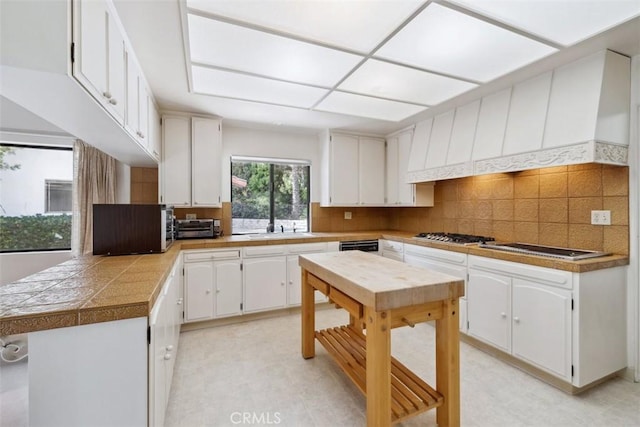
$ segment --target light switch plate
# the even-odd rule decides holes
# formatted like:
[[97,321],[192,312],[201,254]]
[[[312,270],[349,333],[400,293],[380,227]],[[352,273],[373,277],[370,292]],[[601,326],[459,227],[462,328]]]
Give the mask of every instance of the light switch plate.
[[611,214],[610,210],[591,210],[591,225],[611,225]]
[[344,214],[344,219],[350,219],[348,220],[352,219],[352,212],[349,211],[345,211]]

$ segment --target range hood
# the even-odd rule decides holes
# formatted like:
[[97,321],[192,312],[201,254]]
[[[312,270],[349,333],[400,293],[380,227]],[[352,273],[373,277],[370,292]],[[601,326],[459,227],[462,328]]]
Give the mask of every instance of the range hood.
[[492,173],[516,171],[545,167],[596,162],[626,166],[629,141],[629,118],[631,71],[631,59],[607,49],[563,66],[418,123],[415,129],[406,181],[413,183]]

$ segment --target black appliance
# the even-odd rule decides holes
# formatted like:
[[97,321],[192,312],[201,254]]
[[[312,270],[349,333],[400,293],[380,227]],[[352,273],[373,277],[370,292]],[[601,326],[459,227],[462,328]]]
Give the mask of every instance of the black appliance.
[[339,244],[339,251],[359,250],[366,252],[378,252],[379,249],[378,244],[378,240],[358,240],[354,241],[341,241]]
[[221,221],[218,219],[187,219],[183,220],[181,219],[175,221],[176,235],[176,239],[212,238],[216,238],[222,236]]
[[165,252],[174,241],[174,225],[173,208],[165,205],[116,204],[93,204],[93,255],[112,255],[141,254]]

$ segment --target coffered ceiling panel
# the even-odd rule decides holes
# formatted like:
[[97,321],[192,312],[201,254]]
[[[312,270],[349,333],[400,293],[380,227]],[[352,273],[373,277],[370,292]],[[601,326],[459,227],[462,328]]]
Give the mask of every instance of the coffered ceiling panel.
[[335,91],[327,96],[315,109],[322,111],[374,118],[382,120],[393,121],[399,121],[426,109],[426,107],[354,94]]
[[426,105],[435,105],[478,86],[472,83],[385,62],[373,59],[368,60],[340,85],[338,89],[369,95]]
[[214,15],[224,17],[308,39],[361,52],[369,52],[381,42],[409,17],[419,7],[426,1],[422,0],[353,1],[299,0],[284,1],[262,0],[231,0],[227,1],[187,0],[187,7]]
[[376,56],[391,59],[399,62],[474,81],[486,82],[535,61],[556,51],[554,48],[484,21],[437,4],[431,4],[389,41],[376,52]]
[[236,73],[196,66],[192,66],[193,91],[197,93],[253,101],[304,108],[309,108],[326,94],[327,90],[318,88]]
[[334,85],[361,61],[364,57],[280,36],[193,15],[188,15],[189,35],[191,61],[195,63],[207,64],[222,68],[242,71],[289,81],[330,87]]
[[566,46],[573,44],[625,21],[640,14],[640,1],[636,0],[582,1],[570,0],[556,0],[552,1],[526,0],[513,1],[505,0],[453,0],[453,2],[516,27]]

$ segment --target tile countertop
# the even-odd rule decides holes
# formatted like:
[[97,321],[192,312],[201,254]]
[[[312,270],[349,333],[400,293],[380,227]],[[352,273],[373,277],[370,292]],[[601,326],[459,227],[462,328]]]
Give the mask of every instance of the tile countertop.
[[86,256],[70,260],[12,283],[0,286],[0,336],[139,317],[148,315],[173,265],[181,250],[319,242],[345,240],[385,239],[499,259],[564,270],[579,273],[629,264],[628,256],[615,255],[573,262],[541,257],[509,253],[475,247],[424,241],[413,238],[414,233],[395,231],[371,231],[367,232],[315,233],[301,237],[288,235],[284,240],[274,235],[267,239],[252,239],[245,236],[230,236],[214,239],[177,241],[166,253],[107,257],[103,256]]

